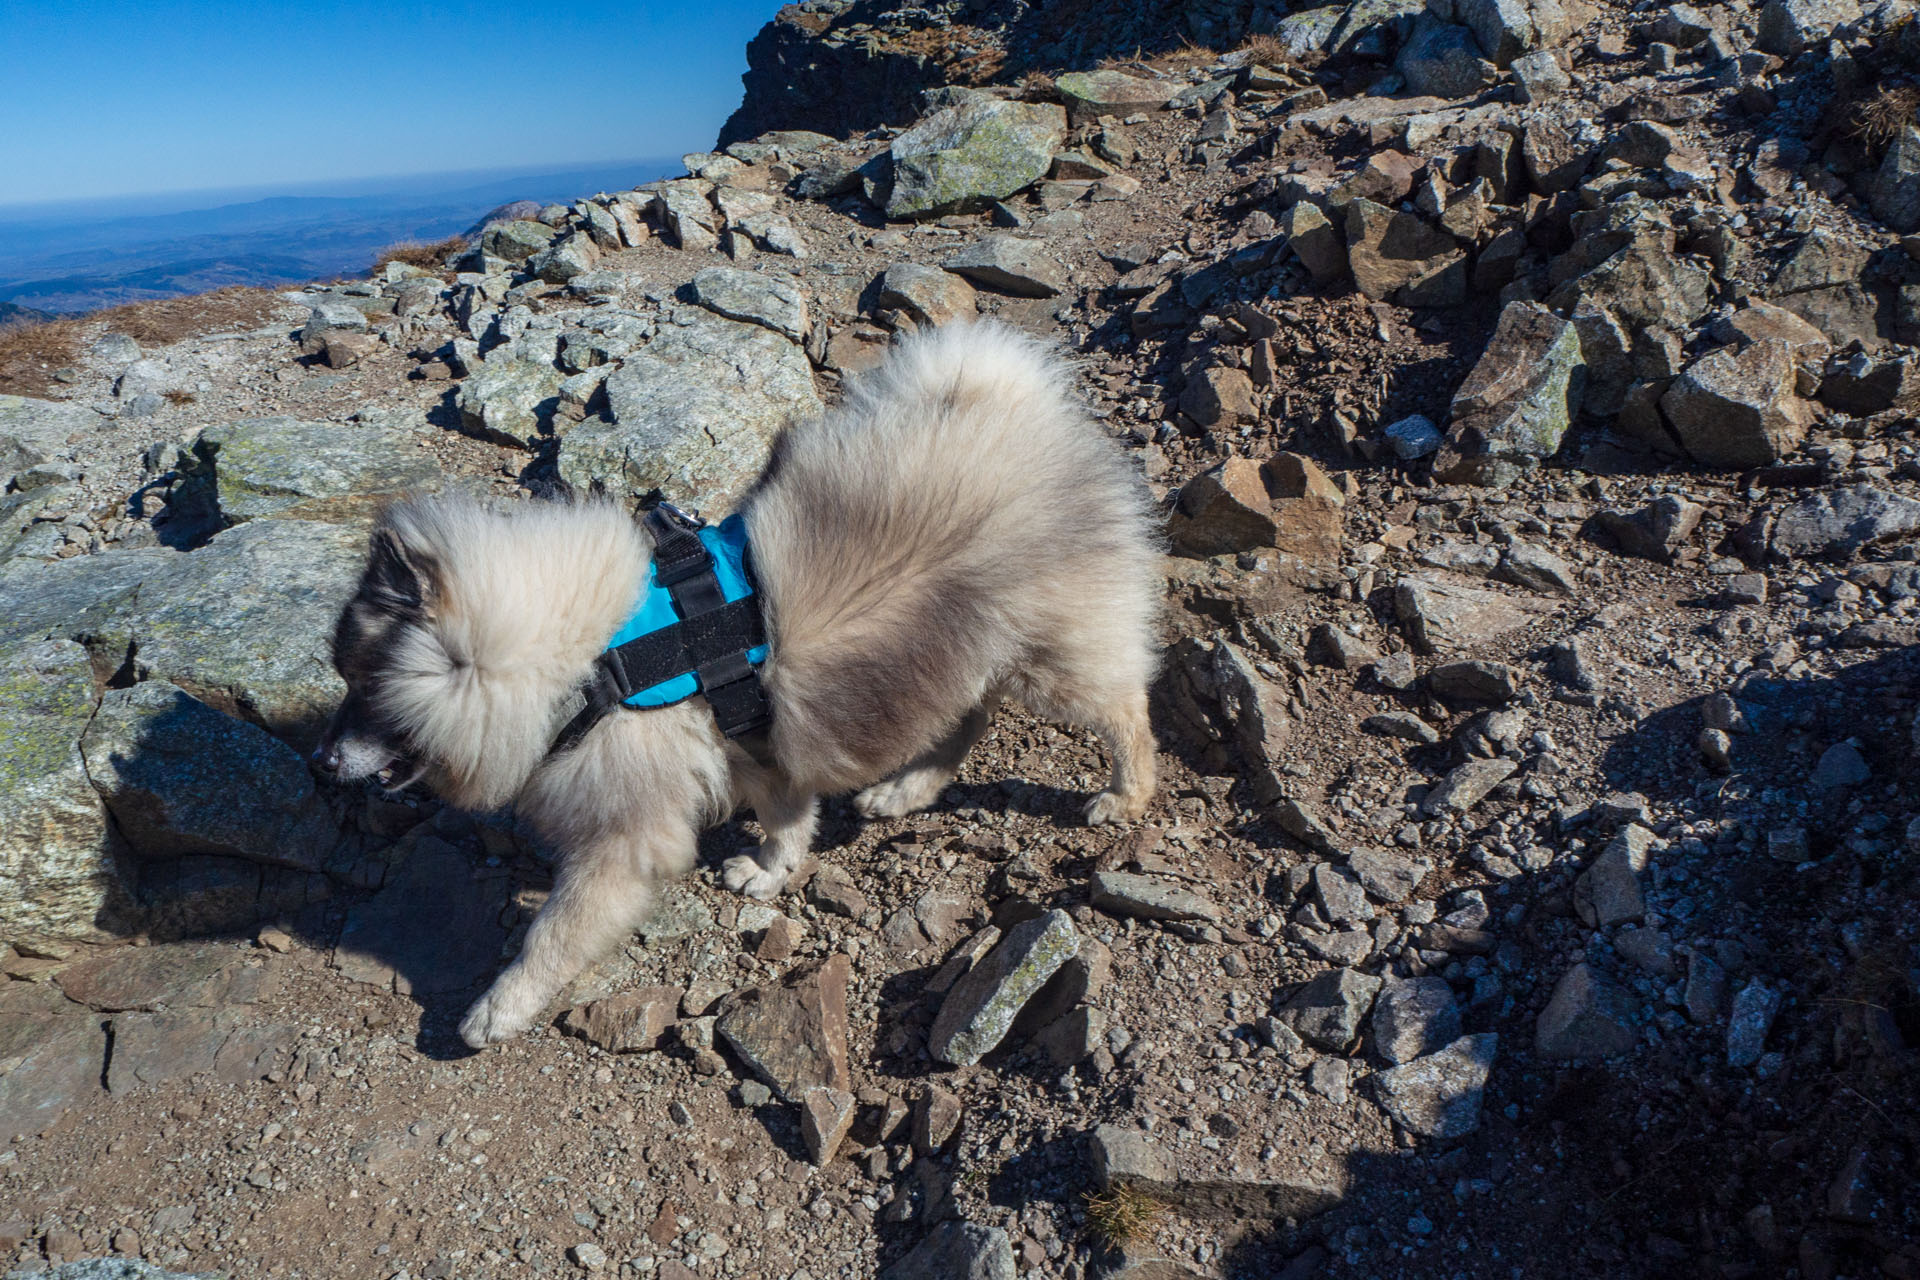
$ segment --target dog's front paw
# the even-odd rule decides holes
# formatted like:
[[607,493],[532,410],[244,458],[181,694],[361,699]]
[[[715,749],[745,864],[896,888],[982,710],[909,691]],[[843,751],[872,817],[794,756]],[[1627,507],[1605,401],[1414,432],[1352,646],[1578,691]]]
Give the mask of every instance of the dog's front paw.
[[1086,806],[1084,812],[1087,823],[1096,826],[1134,821],[1144,816],[1147,805],[1146,798],[1131,799],[1111,790],[1103,790],[1092,798]]
[[753,856],[737,855],[726,860],[723,866],[723,882],[728,889],[757,900],[769,900],[777,896],[785,886],[787,877],[785,873],[767,871]]
[[533,1000],[530,994],[518,990],[517,984],[509,984],[504,975],[488,992],[472,1005],[460,1023],[459,1032],[467,1046],[478,1049],[516,1037],[528,1028],[545,1003]]
[[939,780],[908,774],[880,782],[858,793],[853,801],[856,811],[866,818],[888,818],[905,816],[925,808],[937,798],[941,784]]

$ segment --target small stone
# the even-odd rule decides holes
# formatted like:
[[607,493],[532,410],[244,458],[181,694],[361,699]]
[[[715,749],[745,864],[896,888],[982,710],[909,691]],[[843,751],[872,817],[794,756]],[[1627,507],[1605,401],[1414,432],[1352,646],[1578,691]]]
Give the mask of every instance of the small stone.
[[1863,784],[1871,779],[1872,773],[1857,745],[1849,740],[1831,746],[1822,755],[1813,773],[1811,784],[1815,790],[1827,790]]
[[1308,1042],[1328,1052],[1346,1053],[1358,1037],[1360,1028],[1382,983],[1382,979],[1348,968],[1328,970],[1307,983],[1279,1009],[1278,1016]]
[[1064,267],[1047,254],[1042,243],[1006,235],[990,235],[945,260],[943,266],[987,288],[1021,297],[1050,297],[1063,292],[1070,282]]
[[1439,733],[1418,716],[1404,712],[1390,712],[1371,716],[1362,722],[1362,728],[1367,731],[1401,739],[1423,745],[1431,745],[1439,741]]
[[855,1099],[850,1093],[827,1086],[814,1086],[807,1091],[801,1100],[801,1134],[810,1158],[817,1167],[823,1167],[833,1159],[852,1124],[855,1116]]
[[1763,1052],[1766,1039],[1783,1002],[1782,994],[1757,982],[1751,982],[1735,995],[1727,1038],[1727,1059],[1730,1066],[1738,1068],[1750,1067],[1758,1062]]
[[1344,1058],[1322,1057],[1316,1059],[1308,1068],[1308,1086],[1316,1093],[1338,1106],[1347,1102],[1351,1069],[1351,1064]]
[[957,1096],[940,1085],[930,1082],[915,1102],[912,1119],[912,1146],[917,1155],[925,1156],[934,1155],[945,1149],[957,1133],[962,1116],[962,1106]]
[[1543,1057],[1570,1060],[1609,1058],[1633,1050],[1640,1035],[1628,1020],[1619,991],[1585,963],[1574,964],[1557,983],[1549,1003],[1536,1021],[1536,1049]]
[[1601,527],[1614,538],[1624,553],[1664,562],[1670,561],[1698,527],[1705,513],[1703,506],[1668,493],[1630,514],[1604,510],[1596,518]]
[[688,286],[696,303],[726,318],[760,325],[797,342],[804,342],[811,331],[805,296],[799,286],[790,278],[716,265],[696,273]]
[[1111,914],[1146,919],[1173,920],[1218,920],[1219,908],[1200,895],[1159,878],[1123,872],[1096,872],[1092,882],[1092,905]]
[[1639,920],[1645,914],[1645,903],[1639,883],[1639,873],[1645,868],[1647,853],[1654,837],[1651,831],[1635,823],[1623,828],[1576,881],[1573,896],[1576,912],[1589,927],[1607,928],[1620,923]]
[[1428,687],[1437,696],[1457,701],[1503,705],[1513,700],[1518,694],[1518,675],[1513,668],[1503,663],[1481,660],[1466,660],[1443,664],[1434,668],[1428,675]]
[[1381,902],[1391,905],[1407,900],[1431,871],[1431,863],[1413,860],[1398,854],[1358,848],[1350,855],[1348,867],[1369,895]]
[[879,281],[878,307],[903,312],[914,324],[924,327],[935,327],[976,315],[978,306],[976,292],[967,281],[954,273],[921,264],[901,263],[888,268]]
[[771,1089],[762,1082],[755,1080],[743,1081],[739,1088],[739,1094],[742,1105],[750,1109],[755,1109],[769,1104],[773,1097]]
[[1504,758],[1470,760],[1458,766],[1437,786],[1429,794],[1421,807],[1429,817],[1452,812],[1465,812],[1475,806],[1518,769],[1518,761]]
[[585,1040],[611,1052],[626,1053],[650,1051],[660,1047],[667,1031],[677,1021],[682,993],[678,988],[653,986],[573,1007],[563,1016],[561,1027],[565,1033]]
[[1396,457],[1404,461],[1412,461],[1433,454],[1441,448],[1444,438],[1436,425],[1429,419],[1420,415],[1411,415],[1387,426],[1383,433]]
[[600,1246],[591,1242],[583,1242],[570,1247],[567,1255],[580,1269],[591,1272],[602,1270],[607,1265],[608,1256]]
[[847,1057],[847,985],[851,967],[846,954],[839,954],[796,968],[779,983],[737,991],[722,1002],[714,1030],[786,1101],[799,1103],[807,1088],[820,1083],[846,1092],[852,1082]]

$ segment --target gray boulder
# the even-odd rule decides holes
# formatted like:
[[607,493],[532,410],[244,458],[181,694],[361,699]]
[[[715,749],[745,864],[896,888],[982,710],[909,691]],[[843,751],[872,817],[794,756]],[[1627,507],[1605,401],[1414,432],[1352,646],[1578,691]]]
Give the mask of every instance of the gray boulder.
[[1600,1059],[1632,1051],[1640,1036],[1628,1018],[1623,997],[1615,986],[1583,962],[1572,966],[1557,983],[1548,1004],[1536,1021],[1536,1050],[1543,1058],[1567,1060]]
[[546,248],[527,260],[528,269],[545,282],[563,284],[594,269],[598,262],[598,253],[590,236],[579,234],[571,234],[557,239]]
[[317,871],[339,840],[339,831],[299,754],[258,727],[227,717],[163,680],[151,680],[106,693],[80,744],[90,777],[113,817],[116,829],[138,856],[158,858],[211,854]]
[[1759,14],[1756,43],[1761,50],[1790,59],[1810,46],[1826,41],[1838,26],[1857,21],[1862,17],[1862,9],[1857,0],[1769,0]]
[[1496,1055],[1498,1036],[1489,1033],[1461,1037],[1441,1050],[1379,1073],[1374,1081],[1383,1109],[1405,1128],[1420,1136],[1439,1139],[1457,1139],[1473,1132],[1479,1125],[1484,1089]]
[[799,285],[791,278],[728,267],[717,266],[704,269],[695,275],[689,286],[695,301],[720,316],[763,326],[796,342],[803,342],[811,331],[805,296]]
[[1422,14],[1397,57],[1394,68],[1401,73],[1409,93],[1455,99],[1473,97],[1494,82],[1498,69],[1482,55],[1480,44],[1468,28]]
[[1383,980],[1347,967],[1325,971],[1307,983],[1279,1009],[1278,1017],[1312,1045],[1329,1052],[1346,1053],[1357,1039]]
[[1739,350],[1718,347],[1686,368],[1660,400],[1660,407],[1678,439],[1695,460],[1707,466],[1737,468],[1766,465],[1793,451],[1804,440],[1811,416],[1797,392],[1797,372],[1792,351],[1783,341],[1763,340]]
[[1572,24],[1557,0],[1454,0],[1454,18],[1471,29],[1488,58],[1499,68],[1505,69],[1518,57],[1536,50],[1550,49],[1565,40],[1570,33]]
[[518,358],[509,348],[499,348],[462,382],[456,401],[464,430],[480,438],[511,447],[525,447],[529,439],[541,433],[551,425],[564,376],[549,363]]
[[818,414],[822,408],[805,354],[797,345],[767,328],[726,319],[702,310],[686,309],[607,379],[605,386],[610,421],[591,420],[569,430],[561,441],[558,461],[562,477],[582,488],[599,479],[617,491],[638,496],[654,492],[681,505],[713,511],[729,508],[761,471],[775,436],[791,420]]
[[1175,82],[1150,79],[1110,70],[1097,70],[1085,72],[1070,72],[1056,77],[1055,86],[1076,125],[1103,116],[1124,117],[1138,113],[1156,111],[1164,108],[1178,86]]
[[1870,205],[1875,215],[1894,230],[1905,233],[1920,230],[1920,126],[1909,124],[1896,137],[1888,148],[1870,186]]
[[948,992],[929,1034],[929,1052],[938,1061],[958,1066],[971,1066],[1000,1043],[1025,1005],[1067,961],[1077,954],[1081,940],[1067,912],[1058,909],[1011,927],[997,946],[970,969]]
[[1507,305],[1485,351],[1454,397],[1449,438],[1435,461],[1435,475],[1445,481],[1505,486],[1521,471],[1556,453],[1579,408],[1585,388],[1585,358],[1577,325],[1534,303],[1516,301]]
[[99,414],[83,406],[11,395],[0,395],[0,487],[9,475],[46,462],[67,452],[69,437],[97,428],[103,420]]
[[950,1220],[937,1225],[907,1254],[881,1273],[882,1280],[1015,1280],[1016,1268],[1012,1246],[1005,1231],[997,1227],[984,1227],[968,1222]]
[[481,232],[480,249],[485,255],[516,263],[525,261],[546,248],[555,236],[555,229],[537,221],[518,219],[492,223]]
[[343,691],[330,659],[330,639],[337,613],[357,581],[365,555],[364,535],[344,526],[292,520],[261,520],[226,529],[190,555],[159,548],[101,553],[43,564],[11,563],[0,567],[0,644],[52,635],[83,643],[102,679],[119,672],[171,682],[217,710],[260,725],[304,750],[312,745]]
[[952,272],[916,263],[900,263],[888,268],[879,281],[878,305],[883,309],[898,310],[919,327],[933,327],[976,315],[978,306],[975,290],[964,278]]
[[981,210],[1045,177],[1066,136],[1066,113],[1059,105],[1018,103],[978,95],[934,112],[895,139],[891,147],[893,186],[886,202],[887,217],[895,219],[919,219]]
[[123,912],[128,904],[113,867],[107,816],[89,778],[78,744],[95,710],[94,675],[85,649],[69,639],[50,639],[0,647],[0,740],[8,744],[0,757],[0,940],[86,938]]
[[1920,533],[1920,502],[1882,489],[1862,484],[1811,495],[1785,508],[1774,520],[1770,547],[1775,555],[1788,559],[1821,558],[1848,559],[1869,545]]
[[317,423],[282,416],[221,424],[205,429],[178,465],[189,485],[202,486],[201,496],[228,523],[266,517],[295,518],[339,523],[370,518],[380,506],[407,491],[437,488],[445,472],[424,446],[425,435],[385,419],[356,423]]
[[663,221],[673,242],[682,249],[698,251],[712,250],[718,243],[716,214],[709,200],[711,184],[697,179],[682,179],[662,184],[657,193]]
[[1370,298],[1392,301],[1404,306],[1451,306],[1464,302],[1466,290],[1466,252],[1454,237],[1413,214],[1389,209],[1371,200],[1356,197],[1347,204],[1345,215],[1348,263],[1359,291]]

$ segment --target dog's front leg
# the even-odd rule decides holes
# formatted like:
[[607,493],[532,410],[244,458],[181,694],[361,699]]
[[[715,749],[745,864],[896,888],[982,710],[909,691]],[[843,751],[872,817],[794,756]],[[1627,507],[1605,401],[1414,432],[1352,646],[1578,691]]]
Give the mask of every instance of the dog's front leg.
[[[467,1011],[459,1030],[467,1045],[477,1048],[510,1039],[528,1028],[554,997],[586,967],[643,921],[652,899],[649,869],[685,865],[692,860],[693,834],[689,831],[673,836],[617,837],[567,852],[557,871],[555,889],[531,926],[520,956],[500,974],[488,992]],[[673,849],[647,847],[651,842],[677,844]]]
[[747,797],[764,834],[757,856],[740,855],[727,859],[722,868],[725,887],[761,901],[773,898],[783,890],[791,873],[809,853],[816,828],[817,799],[813,794],[795,789],[782,771],[767,770],[747,779]]

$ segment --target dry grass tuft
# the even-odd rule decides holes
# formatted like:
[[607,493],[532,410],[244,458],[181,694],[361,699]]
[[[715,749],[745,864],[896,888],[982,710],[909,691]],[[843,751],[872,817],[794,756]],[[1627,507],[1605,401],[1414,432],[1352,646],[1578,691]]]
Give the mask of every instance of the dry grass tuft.
[[1147,1194],[1127,1184],[1121,1184],[1105,1192],[1089,1192],[1084,1195],[1089,1229],[1098,1241],[1106,1247],[1117,1249],[1145,1238],[1164,1210],[1164,1206]]
[[180,389],[170,389],[161,393],[164,399],[178,407],[182,407],[195,403],[196,399],[195,393]]
[[1178,48],[1150,56],[1144,60],[1144,65],[1155,70],[1165,72],[1176,72],[1210,65],[1218,61],[1221,55],[1215,50],[1187,40]]
[[257,328],[269,322],[282,303],[274,289],[231,285],[209,293],[126,304],[83,315],[0,327],[0,394],[46,397],[65,394],[53,374],[78,362],[84,342],[104,331],[123,332],[144,346],[164,346],[191,337],[230,330]]
[[435,271],[442,270],[447,259],[466,250],[468,243],[465,237],[456,235],[437,242],[406,241],[385,248],[377,254],[369,271],[378,274],[388,263],[397,262],[424,270]]
[[1016,83],[1016,92],[1022,100],[1033,102],[1058,101],[1059,93],[1054,76],[1046,72],[1038,70],[1029,70]]
[[1236,52],[1245,52],[1250,63],[1269,67],[1286,64],[1292,60],[1283,41],[1274,33],[1256,33],[1247,39]]
[[1872,96],[1856,104],[1852,111],[1852,132],[1876,152],[1886,146],[1920,115],[1920,88],[1912,85],[1885,87]]

